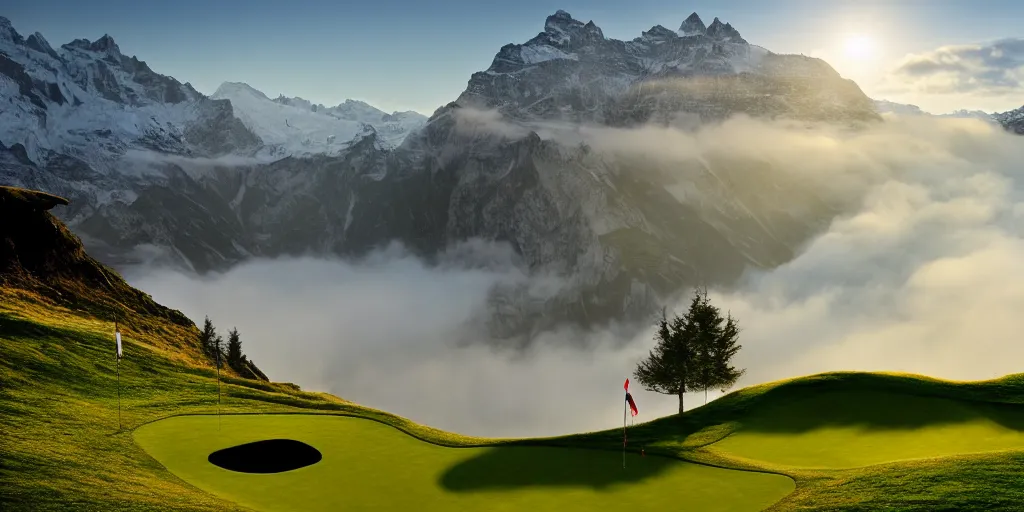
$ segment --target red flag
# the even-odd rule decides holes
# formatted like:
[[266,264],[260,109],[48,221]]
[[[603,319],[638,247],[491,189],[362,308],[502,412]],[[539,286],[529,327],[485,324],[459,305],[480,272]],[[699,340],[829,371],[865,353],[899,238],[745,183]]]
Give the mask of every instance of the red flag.
[[631,415],[634,416],[638,415],[638,410],[636,405],[631,395],[627,391],[625,398],[629,405],[631,411]]
[[628,377],[625,381],[624,386],[625,391],[629,392],[628,391],[629,380]]

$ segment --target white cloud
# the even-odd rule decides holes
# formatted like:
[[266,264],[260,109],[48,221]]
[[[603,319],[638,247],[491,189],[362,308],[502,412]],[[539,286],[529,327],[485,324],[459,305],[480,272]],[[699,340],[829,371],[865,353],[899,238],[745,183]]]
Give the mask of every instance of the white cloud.
[[961,109],[1000,112],[1019,108],[1024,101],[1024,38],[1005,38],[997,41],[967,45],[946,46],[918,54],[907,55],[878,84],[870,84],[873,93],[903,103],[914,103],[929,111],[942,113]]
[[989,43],[969,45],[946,46],[924,53],[907,56],[895,70],[895,74],[907,81],[909,85],[924,92],[945,93],[979,92],[993,94],[1009,94],[1020,95],[1024,90],[1024,39],[1008,38]]

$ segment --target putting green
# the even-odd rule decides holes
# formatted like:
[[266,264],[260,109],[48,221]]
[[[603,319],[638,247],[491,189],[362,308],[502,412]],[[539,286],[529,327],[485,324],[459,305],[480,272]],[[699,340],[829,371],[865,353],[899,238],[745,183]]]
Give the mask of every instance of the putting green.
[[894,461],[1009,450],[1024,449],[1024,407],[1019,406],[908,395],[856,392],[833,392],[790,400],[757,410],[744,419],[740,430],[713,445],[712,450],[751,459],[807,468],[849,468]]
[[[724,470],[659,457],[630,455],[623,470],[621,452],[577,449],[532,447],[446,448],[424,443],[391,427],[370,420],[332,416],[300,415],[243,415],[222,417],[220,429],[216,416],[186,416],[170,418],[142,426],[134,432],[135,441],[174,474],[201,489],[257,510],[491,510],[496,511],[529,510],[620,510],[627,502],[630,508],[660,510],[682,508],[707,511],[760,511],[796,489],[792,479],[779,475]],[[210,464],[206,457],[216,450],[260,440],[290,438],[316,447],[324,455],[321,462],[289,472],[270,474],[235,473]]]

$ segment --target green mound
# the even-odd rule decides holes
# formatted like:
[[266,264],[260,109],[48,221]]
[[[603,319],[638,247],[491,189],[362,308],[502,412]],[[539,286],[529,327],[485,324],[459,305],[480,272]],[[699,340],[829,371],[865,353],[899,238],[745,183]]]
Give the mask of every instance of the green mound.
[[800,397],[759,407],[744,419],[739,430],[711,446],[716,450],[740,457],[779,464],[812,468],[845,468],[905,460],[1018,449],[1024,449],[1024,407],[1019,405],[991,403],[935,397],[865,391],[838,391]]
[[[558,510],[618,510],[625,503],[640,509],[662,510],[680,508],[711,511],[760,511],[795,490],[793,480],[781,475],[719,469],[655,456],[628,455],[624,470],[620,451],[545,447],[505,446],[453,449],[426,443],[387,425],[363,419],[317,415],[230,415],[218,419],[214,416],[181,416],[155,422],[136,429],[135,441],[178,477],[206,491],[257,510]],[[324,455],[321,462],[292,471],[273,474],[254,474],[229,471],[208,463],[207,455],[218,450],[260,440],[285,438],[312,445]]]

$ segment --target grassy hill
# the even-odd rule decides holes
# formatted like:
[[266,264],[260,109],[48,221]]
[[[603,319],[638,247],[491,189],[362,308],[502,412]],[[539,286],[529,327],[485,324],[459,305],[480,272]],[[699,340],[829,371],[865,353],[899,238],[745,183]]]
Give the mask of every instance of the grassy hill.
[[[646,458],[631,452],[628,471],[604,471],[607,465],[618,467],[622,442],[619,429],[546,439],[502,440],[471,438],[433,429],[326,394],[304,392],[294,385],[244,379],[229,373],[224,378],[221,411],[230,414],[217,423],[217,373],[198,347],[198,328],[180,313],[160,306],[86,255],[77,239],[45,210],[62,203],[0,188],[0,220],[0,243],[0,489],[0,510],[231,510],[303,506],[302,498],[273,502],[283,489],[322,494],[323,506],[363,508],[384,504],[431,509],[429,503],[449,504],[451,508],[520,510],[524,508],[559,510],[630,499],[652,508],[743,510],[1019,510],[1024,502],[1024,374],[983,382],[951,382],[910,375],[855,373],[824,374],[745,388],[692,411],[634,426],[629,435],[631,451],[645,450]],[[201,461],[211,450],[269,436],[301,437],[325,451],[324,463],[278,477],[261,479],[262,493],[244,476],[226,474]],[[119,427],[112,318],[120,318],[126,354],[120,365],[121,407]],[[347,463],[329,462],[327,449],[339,450]],[[343,484],[360,478],[358,487],[341,491]]]

